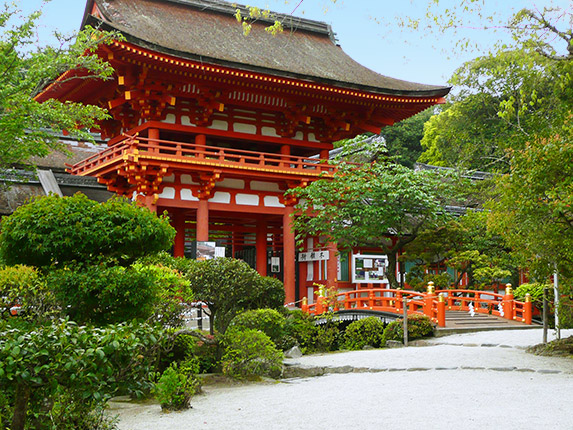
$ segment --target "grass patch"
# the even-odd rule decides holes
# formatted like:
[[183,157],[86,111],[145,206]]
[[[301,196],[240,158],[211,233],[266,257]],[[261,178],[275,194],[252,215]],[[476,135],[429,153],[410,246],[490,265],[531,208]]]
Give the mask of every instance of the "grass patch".
[[570,337],[553,341],[546,344],[539,344],[528,348],[526,351],[537,355],[547,356],[551,356],[568,357],[573,358],[573,336]]

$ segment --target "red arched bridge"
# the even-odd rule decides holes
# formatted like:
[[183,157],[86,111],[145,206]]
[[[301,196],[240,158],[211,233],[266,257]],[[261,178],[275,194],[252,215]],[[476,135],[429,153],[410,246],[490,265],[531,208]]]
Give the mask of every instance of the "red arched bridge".
[[310,314],[319,315],[329,312],[379,313],[399,317],[404,314],[404,305],[408,315],[418,314],[427,316],[440,327],[446,327],[446,311],[464,311],[474,314],[487,314],[526,324],[532,324],[532,305],[530,295],[526,296],[525,302],[514,300],[512,287],[508,284],[504,294],[497,294],[492,292],[460,289],[434,290],[433,285],[428,285],[428,292],[418,292],[409,290],[376,288],[342,292],[332,295],[326,294],[323,288],[319,293],[315,304],[308,304],[303,300],[302,310]]

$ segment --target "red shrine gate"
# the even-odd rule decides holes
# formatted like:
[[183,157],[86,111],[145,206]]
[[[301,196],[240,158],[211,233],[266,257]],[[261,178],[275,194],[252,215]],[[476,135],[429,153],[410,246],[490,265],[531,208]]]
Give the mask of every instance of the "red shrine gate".
[[[108,141],[108,149],[69,168],[72,174],[95,176],[113,192],[135,198],[155,212],[167,211],[177,232],[173,254],[182,257],[189,242],[216,241],[235,257],[254,252],[257,271],[263,275],[282,275],[288,304],[307,295],[307,287],[322,277],[328,285],[335,285],[338,268],[335,244],[318,243],[318,238],[309,238],[306,251],[328,250],[327,259],[319,260],[317,276],[309,276],[310,264],[301,262],[298,292],[296,283],[295,236],[289,225],[295,199],[283,196],[286,190],[332,174],[333,168],[326,163],[334,141],[367,131],[379,133],[381,128],[442,102],[449,88],[410,83],[382,76],[356,63],[337,46],[330,26],[320,22],[284,17],[285,32],[274,37],[262,31],[266,24],[263,19],[253,24],[251,35],[246,39],[233,16],[236,8],[229,3],[211,0],[117,0],[113,2],[88,0],[83,23],[121,31],[127,40],[98,48],[97,55],[110,62],[117,72],[110,81],[82,79],[83,71],[68,71],[36,98],[41,101],[53,98],[107,106],[112,118],[101,123],[99,130]],[[283,256],[275,260],[269,273],[268,255]]]

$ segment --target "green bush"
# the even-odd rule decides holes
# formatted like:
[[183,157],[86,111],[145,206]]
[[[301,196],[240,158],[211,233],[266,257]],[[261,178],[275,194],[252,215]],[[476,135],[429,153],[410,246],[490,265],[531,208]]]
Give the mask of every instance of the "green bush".
[[324,319],[325,320],[322,324],[318,325],[313,346],[313,351],[323,352],[334,351],[338,350],[342,339],[342,333],[340,329],[340,322],[334,319],[332,314],[326,314],[319,317],[320,320]]
[[75,264],[51,271],[47,276],[47,282],[68,316],[75,321],[82,324],[89,322],[99,325],[124,321],[136,318],[146,319],[152,315],[155,307],[160,298],[160,292],[153,273],[120,266],[92,265]]
[[383,322],[379,318],[373,317],[367,317],[367,318],[352,322],[345,330],[343,337],[342,347],[351,350],[361,350],[367,345],[377,348],[383,346],[382,341],[385,327]]
[[314,351],[318,329],[314,323],[314,317],[307,314],[298,309],[296,310],[288,311],[286,316],[285,331],[283,350],[287,349],[297,344],[300,348],[303,354]]
[[[179,363],[188,360],[193,360],[198,366],[197,373],[210,373],[216,371],[219,365],[218,354],[218,348],[216,344],[211,344],[205,343],[196,337],[188,334],[180,334],[173,339],[171,344],[166,346],[165,350],[161,354],[159,365],[159,371],[163,370],[173,363]],[[214,336],[206,335],[206,337],[212,340]],[[174,330],[169,330],[173,334]]]
[[197,261],[189,265],[183,274],[189,282],[196,299],[208,304],[210,314],[211,335],[215,327],[221,334],[225,332],[232,319],[240,312],[249,308],[248,306],[250,298],[258,296],[257,288],[260,275],[246,263],[241,260],[229,258],[217,258],[212,260]]
[[[433,335],[433,325],[430,319],[424,315],[410,315],[408,318],[408,339],[412,340]],[[388,324],[383,334],[382,345],[385,345],[387,340],[403,341],[403,319],[398,319]]]
[[[37,269],[29,266],[21,265],[14,266],[0,266],[0,310],[7,309],[14,305],[19,305],[22,312],[19,317],[37,321],[46,320],[55,315],[59,315],[59,308],[56,302],[53,292],[47,287],[44,279]],[[3,312],[0,316],[0,318],[8,316],[8,312]]]
[[199,367],[197,363],[192,360],[188,360],[179,364],[173,363],[164,371],[154,387],[154,393],[161,406],[162,410],[180,410],[188,408],[191,397],[197,392],[199,385],[196,375]]
[[[0,322],[0,385],[5,396],[0,402],[0,415],[14,414],[15,405],[28,412],[29,422],[32,418],[44,423],[51,421],[50,414],[72,418],[64,411],[50,411],[52,403],[60,399],[63,403],[78,402],[73,407],[78,409],[86,405],[102,405],[111,397],[118,394],[139,394],[151,387],[147,379],[156,357],[152,352],[163,332],[145,324],[127,323],[101,328],[82,326],[67,320],[52,321],[48,324],[34,325],[14,319],[16,321]],[[21,423],[26,420],[15,417]],[[29,428],[38,428],[30,423]]]
[[282,373],[282,361],[283,357],[282,352],[277,349],[269,337],[265,334],[257,330],[248,329],[244,330],[233,329],[227,331],[223,337],[224,353],[222,360],[222,370],[225,375],[238,379],[242,379],[257,376],[267,376],[276,378]]
[[[103,401],[95,401],[87,402],[82,399],[78,399],[66,392],[62,392],[55,395],[52,399],[54,404],[49,412],[51,424],[50,428],[60,430],[117,430],[119,419],[110,415],[107,409],[107,403]],[[32,425],[31,428],[49,428],[39,422],[38,425]]]
[[234,318],[231,323],[231,327],[235,327],[241,330],[246,329],[251,329],[258,330],[266,334],[276,345],[284,335],[286,321],[284,316],[274,309],[257,309],[243,312]]

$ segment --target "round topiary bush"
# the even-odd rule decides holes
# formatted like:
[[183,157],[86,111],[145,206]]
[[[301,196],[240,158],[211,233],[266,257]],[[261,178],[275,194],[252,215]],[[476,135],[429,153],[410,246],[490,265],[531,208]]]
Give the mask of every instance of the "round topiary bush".
[[383,335],[385,327],[383,322],[379,318],[373,317],[367,317],[367,318],[352,322],[345,330],[343,337],[342,347],[346,349],[355,350],[363,349],[367,345],[376,348],[382,346]]
[[[424,315],[410,315],[408,318],[408,339],[412,340],[433,335],[433,325],[430,319]],[[385,345],[386,341],[390,340],[403,341],[403,319],[398,319],[388,324],[384,332],[382,341],[382,345]]]
[[234,328],[230,328],[225,334],[223,338],[224,354],[221,360],[223,373],[228,376],[238,379],[242,379],[255,376],[260,376],[279,377],[282,371],[282,362],[283,356],[282,352],[277,349],[274,344],[268,336],[260,331],[249,329],[241,330]]
[[277,311],[273,309],[257,309],[243,312],[234,318],[231,323],[231,327],[235,327],[242,330],[249,329],[259,330],[267,335],[276,344],[281,339],[284,334],[285,322],[285,317]]

